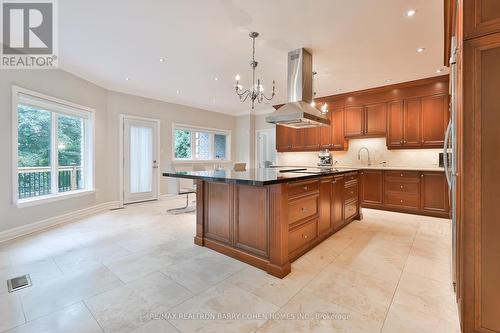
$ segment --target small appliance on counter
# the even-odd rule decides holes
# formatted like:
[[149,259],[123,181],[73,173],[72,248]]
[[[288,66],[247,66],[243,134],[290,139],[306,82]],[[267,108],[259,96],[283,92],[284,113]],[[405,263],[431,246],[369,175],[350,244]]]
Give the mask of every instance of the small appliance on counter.
[[327,148],[324,150],[320,151],[318,155],[319,160],[318,167],[323,168],[332,168],[333,165],[332,160],[332,155]]

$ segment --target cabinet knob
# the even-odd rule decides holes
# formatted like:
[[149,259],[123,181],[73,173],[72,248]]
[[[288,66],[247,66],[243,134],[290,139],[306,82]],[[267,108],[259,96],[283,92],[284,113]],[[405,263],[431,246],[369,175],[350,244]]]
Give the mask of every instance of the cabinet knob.
[[307,188],[309,187],[305,186],[302,188],[306,191],[309,189]]
[[402,185],[399,187],[402,189],[405,187]]
[[403,200],[401,198],[400,203],[403,203]]
[[302,213],[306,213],[307,211],[307,209],[305,208],[301,208]]
[[307,237],[309,236],[304,234],[303,237],[305,239],[309,238]]
[[424,174],[421,174],[421,178],[425,177],[424,176]]
[[400,143],[403,144],[403,140],[401,140]]
[[350,194],[354,194],[354,192],[352,191],[350,191]]
[[402,173],[399,175],[402,177],[405,175]]

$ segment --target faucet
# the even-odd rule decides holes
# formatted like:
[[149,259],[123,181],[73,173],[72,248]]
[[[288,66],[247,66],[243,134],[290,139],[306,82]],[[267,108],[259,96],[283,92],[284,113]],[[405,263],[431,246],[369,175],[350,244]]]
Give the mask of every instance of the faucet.
[[368,149],[369,148],[363,147],[359,149],[358,154],[358,160],[361,160],[361,152],[363,149],[367,151],[368,157],[368,166],[371,166],[370,153]]

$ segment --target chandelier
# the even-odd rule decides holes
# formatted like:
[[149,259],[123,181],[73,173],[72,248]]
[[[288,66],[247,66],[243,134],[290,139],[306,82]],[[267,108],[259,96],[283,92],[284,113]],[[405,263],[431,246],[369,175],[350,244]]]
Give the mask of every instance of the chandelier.
[[264,89],[259,78],[256,84],[255,80],[255,71],[258,63],[255,59],[255,39],[259,36],[259,32],[251,32],[249,35],[252,40],[252,60],[250,63],[252,70],[252,88],[250,89],[243,90],[243,86],[239,84],[240,76],[236,74],[236,83],[235,90],[241,102],[245,102],[249,97],[252,104],[251,108],[254,109],[255,101],[261,103],[265,100],[270,101],[275,95],[275,82],[273,79],[273,85],[271,95],[272,96],[268,97],[264,94]]

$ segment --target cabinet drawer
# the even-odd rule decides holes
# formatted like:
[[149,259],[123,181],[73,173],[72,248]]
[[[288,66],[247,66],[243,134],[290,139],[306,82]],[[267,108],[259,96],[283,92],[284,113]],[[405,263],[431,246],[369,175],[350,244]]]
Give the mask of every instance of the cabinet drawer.
[[358,187],[357,183],[353,183],[355,184],[350,184],[350,185],[345,187],[344,190],[344,197],[346,201],[359,198],[358,197]]
[[403,207],[407,208],[418,209],[419,207],[419,195],[417,194],[413,194],[393,192],[386,192],[385,198],[385,202],[387,205]]
[[385,185],[386,192],[387,191],[400,192],[410,194],[418,195],[419,193],[420,185],[418,182],[400,181],[387,181]]
[[391,178],[414,179],[419,179],[419,172],[417,171],[385,171],[386,175],[386,177]]
[[358,212],[357,208],[358,204],[357,200],[353,200],[355,201],[347,202],[345,203],[344,208],[344,219],[347,220],[358,214]]
[[[346,173],[345,176],[345,181],[346,183],[351,182],[357,182],[358,178],[358,172],[352,172],[350,173]],[[347,187],[347,184],[346,185]]]
[[294,251],[313,241],[317,239],[317,220],[314,220],[295,229],[289,232],[289,253]]
[[309,218],[318,214],[318,195],[313,195],[315,196],[310,196],[291,201],[289,203],[289,224],[292,224],[298,221]]
[[292,183],[288,185],[289,187],[289,197],[293,197],[297,196],[306,195],[316,192],[319,190],[319,186],[318,181],[310,181],[308,182],[302,182]]

